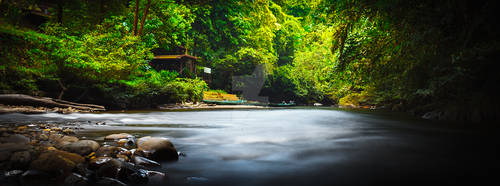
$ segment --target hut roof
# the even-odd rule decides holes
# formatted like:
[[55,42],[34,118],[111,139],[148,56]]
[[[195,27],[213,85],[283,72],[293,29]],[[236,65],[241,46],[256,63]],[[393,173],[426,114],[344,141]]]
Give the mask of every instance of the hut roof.
[[195,60],[200,59],[197,57],[185,54],[181,54],[183,55],[158,55],[154,56],[153,60],[154,59],[176,59],[189,58]]

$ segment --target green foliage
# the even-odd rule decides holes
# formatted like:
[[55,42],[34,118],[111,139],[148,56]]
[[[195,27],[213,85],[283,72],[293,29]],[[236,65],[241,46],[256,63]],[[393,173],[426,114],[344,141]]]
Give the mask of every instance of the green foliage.
[[[32,31],[24,31],[18,30],[14,27],[7,24],[0,25],[0,50],[2,54],[0,57],[1,62],[0,67],[1,72],[0,77],[0,89],[4,92],[14,92],[12,91],[31,94],[38,94],[39,89],[36,82],[41,79],[58,79],[57,75],[57,66],[45,59],[50,59],[51,56],[44,51],[54,46],[54,42],[57,38],[52,37]],[[23,46],[21,47],[11,47],[13,46]]]
[[[191,44],[189,39],[188,33],[191,29],[191,25],[195,18],[190,9],[186,6],[178,3],[172,0],[152,0],[148,17],[144,25],[144,32],[143,41],[145,41],[149,47],[155,46],[169,50],[174,49],[179,46],[183,46]],[[126,23],[129,30],[132,30],[133,20],[134,19],[133,10],[128,15]],[[135,5],[135,1],[130,4],[131,10]],[[141,11],[145,5],[141,3],[140,7]]]
[[[78,35],[71,35],[69,28],[58,23],[49,22],[41,28],[42,33],[28,30],[24,31],[7,24],[0,26],[1,42],[2,59],[5,63],[0,64],[1,75],[0,88],[5,92],[18,92],[30,94],[52,96],[63,95],[64,90],[74,94],[65,94],[68,99],[84,96],[90,89],[104,93],[103,97],[112,97],[113,103],[108,105],[115,108],[120,103],[122,107],[133,108],[150,107],[152,100],[160,101],[154,104],[173,102],[196,101],[201,99],[202,93],[207,87],[205,83],[198,79],[185,79],[177,78],[178,73],[165,71],[157,72],[151,69],[147,63],[152,57],[147,42],[143,42],[140,38],[129,34],[123,17],[114,16],[104,20],[91,31]],[[87,98],[96,101],[107,102],[98,98]],[[148,100],[150,103],[137,102],[137,100]],[[73,93],[83,92],[85,92],[81,95]],[[116,99],[109,95],[116,95]]]
[[[121,82],[128,86],[127,90],[130,91],[130,95],[134,97],[133,99],[152,99],[151,103],[155,104],[177,102],[196,102],[201,101],[204,91],[208,89],[207,84],[203,80],[197,79],[176,78],[179,74],[177,72],[163,71],[157,72],[153,70],[146,71],[140,76],[135,77],[130,80]],[[134,108],[134,105],[129,106]]]
[[59,66],[59,76],[63,77],[74,78],[91,82],[101,83],[110,82],[126,78],[130,75],[135,73],[139,67],[145,65],[145,59],[152,57],[144,43],[140,42],[139,38],[126,34],[125,29],[121,24],[116,25],[112,24],[120,21],[120,18],[115,17],[110,20],[105,20],[103,24],[97,26],[95,31],[87,33],[80,37],[67,35],[65,29],[56,24],[46,24],[43,29],[45,33],[52,35],[58,38],[56,47],[48,50],[49,54],[55,59],[51,59]]
[[[144,33],[140,36],[132,36],[135,1],[120,0],[104,1],[67,1],[54,8],[55,13],[42,28],[27,24],[23,19],[38,1],[25,0],[19,1],[1,1],[0,29],[2,57],[0,88],[6,91],[16,91],[37,94],[63,87],[46,85],[59,81],[69,89],[81,89],[95,87],[110,94],[125,94],[119,99],[152,100],[162,97],[169,101],[189,101],[198,100],[202,90],[208,88],[192,74],[181,74],[194,79],[180,79],[177,73],[165,71],[157,72],[150,69],[147,63],[152,57],[149,50],[153,48],[175,49],[179,45],[187,47],[192,55],[201,57],[201,65],[212,68],[212,81],[210,88],[231,92],[232,77],[253,73],[256,66],[263,65],[268,73],[263,94],[270,97],[271,101],[294,100],[300,103],[365,104],[387,105],[396,104],[416,105],[421,104],[442,106],[460,101],[470,105],[477,100],[485,102],[494,98],[488,87],[499,79],[492,67],[498,59],[499,42],[490,38],[497,38],[499,31],[495,23],[495,9],[492,2],[451,1],[444,3],[429,0],[421,1],[388,0],[376,1],[336,0],[277,0],[231,1],[219,0],[197,1],[152,0],[150,11],[144,26]],[[139,8],[143,12],[146,1],[140,1]],[[475,95],[475,99],[465,99],[469,94]]]

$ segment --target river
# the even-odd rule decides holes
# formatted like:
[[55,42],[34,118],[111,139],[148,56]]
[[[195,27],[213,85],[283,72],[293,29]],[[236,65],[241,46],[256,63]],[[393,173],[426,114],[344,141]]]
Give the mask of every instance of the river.
[[186,154],[176,163],[162,163],[161,170],[168,173],[171,185],[347,185],[388,184],[411,185],[416,184],[433,185],[475,183],[493,180],[492,170],[496,169],[496,147],[494,131],[417,119],[400,114],[371,111],[349,111],[326,108],[297,108],[289,109],[231,110],[166,112],[152,111],[117,113],[76,113],[64,115],[55,113],[32,115],[10,114],[0,115],[0,122],[66,122],[93,123],[97,121],[105,121],[106,125],[83,124],[78,135],[101,141],[104,135],[119,132],[126,132],[139,136],[160,136],[170,138],[178,150]]

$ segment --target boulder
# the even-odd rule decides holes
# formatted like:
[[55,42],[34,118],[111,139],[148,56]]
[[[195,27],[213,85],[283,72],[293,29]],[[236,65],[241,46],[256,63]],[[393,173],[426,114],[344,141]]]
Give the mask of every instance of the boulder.
[[98,157],[116,157],[116,154],[121,150],[117,147],[113,146],[102,146],[96,151],[95,156]]
[[152,185],[162,185],[168,182],[168,175],[164,173],[156,171],[147,171],[147,174],[149,179],[149,183]]
[[177,161],[178,159],[178,155],[177,151],[174,146],[167,138],[159,137],[152,137],[148,136],[146,137],[140,138],[137,142],[138,147],[135,153],[154,160],[163,161]]
[[0,151],[0,162],[4,161],[9,159],[12,153],[13,152],[7,151]]
[[62,137],[56,141],[55,147],[60,148],[68,144],[72,144],[71,143],[79,141],[80,140],[76,137],[72,136],[64,136]]
[[99,149],[100,145],[95,141],[91,140],[81,140],[68,144],[64,145],[61,149],[66,151],[76,153],[82,155],[87,155]]
[[100,157],[90,160],[89,164],[89,168],[92,169],[96,170],[97,169],[109,161],[113,159],[112,157]]
[[13,152],[24,151],[28,150],[33,147],[32,146],[25,144],[21,145],[17,143],[0,143],[0,161],[2,161],[9,160]]
[[148,175],[148,171],[147,171],[143,169],[138,169],[136,170],[135,170],[130,174],[126,177],[128,183],[139,184],[144,184],[148,183],[149,180]]
[[87,169],[89,168],[89,165],[85,163],[80,163],[82,164],[77,164],[75,170],[74,168],[73,172],[78,174],[84,177],[89,178],[94,178],[95,172],[91,170]]
[[105,137],[105,140],[114,140],[133,138],[132,139],[135,137],[127,133],[120,133],[118,134],[112,134]]
[[64,175],[69,175],[74,167],[78,164],[85,162],[85,159],[81,156],[77,154],[64,151],[56,150],[53,150],[43,153],[35,160],[31,163],[30,167],[35,170],[43,171],[48,172],[56,172],[61,173]]
[[140,184],[144,184],[148,182],[148,180],[147,171],[143,169],[138,168],[137,166],[131,163],[127,162],[123,162],[122,165],[121,169],[119,172],[118,179],[126,183]]
[[50,134],[48,140],[53,143],[55,144],[56,143],[65,135],[54,133],[54,134]]
[[10,162],[11,162],[13,167],[18,168],[24,168],[28,166],[31,160],[31,155],[29,151],[20,151],[16,152],[11,155]]
[[118,174],[122,168],[122,162],[118,160],[114,159],[110,159],[101,164],[99,168],[97,169],[96,173],[97,177],[102,177],[117,178]]
[[8,143],[23,144],[27,144],[31,141],[30,140],[28,137],[18,134],[13,134],[15,135],[10,135],[5,137],[1,137],[0,139],[0,143]]
[[147,167],[158,167],[161,165],[157,162],[140,156],[133,156],[134,163],[137,165]]

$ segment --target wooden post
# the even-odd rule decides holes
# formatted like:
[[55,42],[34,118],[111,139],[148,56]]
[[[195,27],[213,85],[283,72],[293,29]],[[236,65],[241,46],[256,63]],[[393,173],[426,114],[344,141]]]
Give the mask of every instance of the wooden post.
[[179,60],[180,64],[180,67],[179,74],[182,75],[183,67],[183,61],[181,60]]
[[193,65],[194,67],[193,62],[192,60],[189,60],[190,70],[193,74],[194,72],[194,71]]

